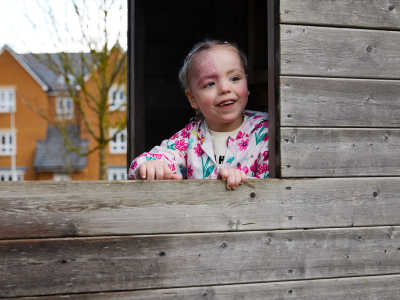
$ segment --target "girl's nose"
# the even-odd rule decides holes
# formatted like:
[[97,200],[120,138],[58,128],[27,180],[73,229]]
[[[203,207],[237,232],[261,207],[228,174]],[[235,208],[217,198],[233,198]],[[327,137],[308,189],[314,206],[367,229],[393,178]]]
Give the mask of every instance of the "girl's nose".
[[225,80],[221,80],[219,85],[220,93],[223,94],[230,92],[230,86],[229,81]]

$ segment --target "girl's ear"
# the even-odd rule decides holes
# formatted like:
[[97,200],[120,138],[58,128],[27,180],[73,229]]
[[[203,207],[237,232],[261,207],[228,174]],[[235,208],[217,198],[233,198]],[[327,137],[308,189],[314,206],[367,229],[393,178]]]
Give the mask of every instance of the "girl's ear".
[[186,91],[185,89],[185,94],[190,104],[193,109],[199,109],[198,105],[197,105],[196,101],[191,92],[188,88]]

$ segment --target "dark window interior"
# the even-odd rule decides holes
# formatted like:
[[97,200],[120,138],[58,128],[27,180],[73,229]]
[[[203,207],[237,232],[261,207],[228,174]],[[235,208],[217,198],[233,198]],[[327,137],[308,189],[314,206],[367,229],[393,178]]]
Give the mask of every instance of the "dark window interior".
[[199,1],[136,1],[135,7],[137,19],[135,22],[136,40],[135,78],[142,87],[136,92],[135,101],[138,108],[134,118],[143,118],[134,122],[141,123],[145,133],[142,139],[142,147],[136,147],[135,155],[148,150],[183,127],[194,114],[185,97],[178,80],[178,72],[183,62],[184,57],[195,43],[206,38],[225,40],[235,42],[248,55],[249,63],[249,89],[250,93],[248,109],[267,111],[267,57],[266,0],[203,0]]

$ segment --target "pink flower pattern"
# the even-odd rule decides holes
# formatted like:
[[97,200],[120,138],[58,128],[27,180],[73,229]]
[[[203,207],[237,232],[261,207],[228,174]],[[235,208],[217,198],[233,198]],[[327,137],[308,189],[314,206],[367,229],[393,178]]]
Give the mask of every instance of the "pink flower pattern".
[[195,151],[198,157],[201,157],[204,153],[203,149],[202,149],[200,144],[197,144],[196,148],[195,146]]
[[[180,174],[181,172],[189,178],[205,178],[202,176],[212,179],[218,178],[219,170],[215,163],[212,142],[204,137],[209,136],[208,130],[204,121],[195,121],[186,125],[185,128],[176,133],[168,140],[164,140],[160,146],[156,146],[149,152],[144,153],[138,156],[131,164],[129,172],[129,179],[136,179],[136,171],[141,164],[149,159],[163,160],[175,174]],[[268,177],[269,170],[268,165],[268,127],[267,114],[258,112],[245,111],[247,117],[238,134],[227,141],[227,158],[224,164],[228,167],[234,167],[241,170],[250,178],[263,178]],[[264,136],[261,142],[260,136]]]
[[175,148],[178,150],[182,151],[186,151],[188,145],[187,142],[186,143],[184,139],[182,139],[177,141],[176,140]]
[[239,142],[238,146],[239,144],[240,151],[245,151],[247,148],[249,144],[249,139],[245,139],[243,140],[240,142]]

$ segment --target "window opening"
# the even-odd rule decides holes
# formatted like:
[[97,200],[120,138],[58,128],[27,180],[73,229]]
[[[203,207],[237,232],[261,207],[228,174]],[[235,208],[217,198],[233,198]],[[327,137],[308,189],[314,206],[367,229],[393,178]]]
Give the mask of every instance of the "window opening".
[[13,87],[0,87],[0,113],[6,113],[15,112],[16,108],[16,95],[15,88]]
[[15,172],[12,171],[12,169],[2,169],[4,168],[0,169],[0,181],[4,181],[2,182],[9,181],[23,181],[24,179],[25,170],[20,168],[15,170]]
[[126,180],[127,180],[127,172],[126,167],[120,166],[122,167],[108,167],[107,170],[107,178],[109,181]]
[[109,110],[112,111],[118,110],[123,111],[127,110],[126,109],[126,103],[125,90],[125,86],[123,85],[114,85],[110,88],[109,95]]
[[73,99],[69,97],[58,97],[56,101],[56,112],[58,120],[72,120],[74,115],[74,110]]
[[118,129],[110,129],[109,134],[112,139],[110,140],[109,147],[110,153],[115,154],[125,154],[127,150],[127,142],[126,144],[127,138],[127,129],[123,130],[116,134],[117,130]]
[[54,173],[53,177],[53,181],[59,182],[62,181],[70,181],[71,179],[70,175],[69,174],[61,173]]
[[0,150],[0,156],[8,156],[16,154],[15,133],[14,133],[10,131],[8,132],[0,132],[1,141]]
[[[128,163],[138,155],[150,149],[182,128],[193,114],[177,79],[177,73],[183,61],[183,57],[194,44],[206,38],[233,41],[247,54],[249,62],[248,81],[250,94],[247,109],[269,112],[269,159],[270,177],[278,177],[277,169],[279,165],[277,161],[278,145],[276,141],[279,127],[277,115],[278,84],[279,50],[279,0],[230,0],[205,0],[200,2],[193,1],[182,7],[179,3],[169,2],[161,4],[156,11],[149,2],[136,1],[130,6],[129,13],[130,27],[129,92],[133,101],[128,114],[129,144]],[[201,22],[207,17],[207,23]],[[173,119],[169,112],[173,112]]]

